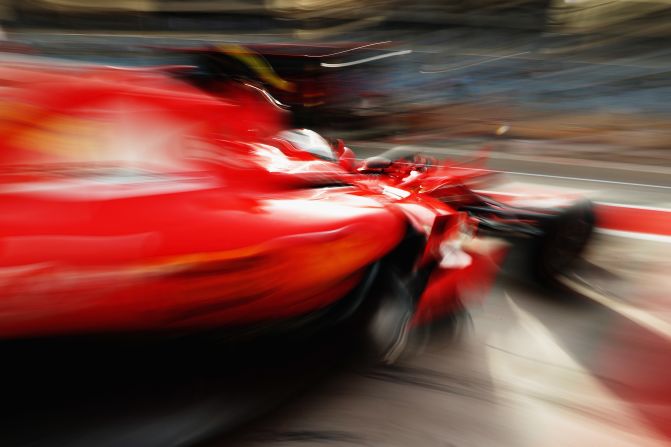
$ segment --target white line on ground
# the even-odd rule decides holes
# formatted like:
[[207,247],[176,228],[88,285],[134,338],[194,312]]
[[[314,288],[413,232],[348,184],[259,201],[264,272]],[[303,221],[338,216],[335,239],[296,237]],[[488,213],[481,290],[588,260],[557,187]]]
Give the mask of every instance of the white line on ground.
[[520,307],[510,296],[507,291],[504,291],[504,296],[510,308],[513,312],[521,328],[531,335],[532,343],[537,344],[539,348],[538,355],[544,361],[556,366],[570,367],[572,369],[577,369],[572,359],[559,345],[546,326],[541,323],[538,319]]
[[524,176],[559,179],[608,184],[614,184],[650,188],[667,189],[671,189],[671,186],[656,185],[637,183],[616,181],[582,178],[578,177],[562,176],[543,174],[527,173],[523,172],[486,169],[463,167],[454,167],[452,168],[459,169],[481,171],[493,172]]
[[[495,191],[484,189],[476,189],[475,192],[479,194],[498,196],[520,197],[525,198],[535,199],[540,196],[544,197],[552,195],[558,195],[563,197],[566,195],[572,195],[587,196],[588,191],[581,190],[577,189],[574,191],[567,192],[566,194],[562,191],[557,190],[555,191],[524,192]],[[533,188],[531,185],[528,187]]]
[[[590,167],[628,171],[635,172],[644,172],[660,174],[667,174],[671,176],[671,168],[667,167],[608,161],[578,160],[572,158],[536,155],[524,155],[499,152],[490,152],[487,157],[493,159],[501,159],[542,163],[574,166],[577,164],[582,167]],[[421,152],[436,154],[458,155],[463,156],[475,156],[477,151],[472,149],[466,149],[444,148],[429,146],[405,145],[392,145],[388,144],[384,147],[403,147]],[[381,149],[382,145],[376,144]],[[353,146],[357,147],[354,142]]]
[[[633,204],[626,204],[607,202],[594,202],[595,204],[616,207],[626,208],[630,208],[654,211],[665,212],[671,212],[671,207],[657,207],[645,206]],[[488,194],[515,197],[534,197],[534,193],[522,193],[502,191],[482,190],[476,190],[477,193],[488,195]],[[544,194],[550,194],[550,192]]]
[[608,202],[597,202],[598,204],[615,207],[628,208],[633,208],[637,209],[654,211],[665,212],[671,212],[671,208],[659,207],[644,206],[628,204],[624,204]]
[[633,239],[666,243],[671,243],[671,236],[662,235],[645,233],[614,230],[599,228],[595,229],[595,231],[600,234],[611,236]]
[[641,187],[652,188],[667,189],[671,189],[671,186],[656,185],[628,182],[615,181],[596,179],[580,178],[578,177],[562,176],[553,175],[528,173],[511,171],[496,171],[499,172],[515,175],[518,175],[536,177],[551,178],[598,183],[623,185]]
[[569,278],[561,276],[558,278],[563,284],[584,296],[591,299],[608,308],[637,324],[657,334],[666,339],[671,340],[671,324],[654,316],[648,312],[625,303],[596,291]]

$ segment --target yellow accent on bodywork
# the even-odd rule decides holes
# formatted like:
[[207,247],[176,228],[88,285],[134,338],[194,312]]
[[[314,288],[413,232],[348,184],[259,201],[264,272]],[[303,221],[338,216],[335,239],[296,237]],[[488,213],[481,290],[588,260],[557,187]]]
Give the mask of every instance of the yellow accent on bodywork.
[[285,91],[294,92],[296,88],[294,84],[279,77],[272,67],[263,57],[252,51],[240,45],[230,44],[223,44],[216,46],[220,51],[239,60],[259,75],[261,79],[274,87]]

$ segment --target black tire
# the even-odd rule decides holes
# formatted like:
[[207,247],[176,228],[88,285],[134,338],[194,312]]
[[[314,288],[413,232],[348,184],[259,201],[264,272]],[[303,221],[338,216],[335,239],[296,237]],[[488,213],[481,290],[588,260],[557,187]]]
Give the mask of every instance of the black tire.
[[358,323],[358,331],[363,348],[362,352],[366,359],[375,363],[389,365],[398,361],[404,354],[408,345],[410,334],[410,325],[415,306],[415,302],[408,288],[400,276],[394,272],[382,272],[372,289],[368,302],[363,305]]
[[566,273],[575,263],[585,249],[592,235],[595,224],[595,216],[593,204],[587,200],[573,206],[557,216],[543,223],[543,234],[534,246],[530,260],[530,266],[533,277],[542,284],[556,286],[558,282],[558,276]]

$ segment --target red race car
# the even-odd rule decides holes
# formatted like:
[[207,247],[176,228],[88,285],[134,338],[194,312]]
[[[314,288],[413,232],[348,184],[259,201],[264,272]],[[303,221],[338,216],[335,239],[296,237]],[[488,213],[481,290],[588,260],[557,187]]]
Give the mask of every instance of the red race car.
[[456,210],[464,212],[477,222],[478,234],[502,239],[511,243],[513,249],[508,257],[511,270],[525,274],[547,285],[555,285],[558,276],[563,274],[574,265],[588,243],[595,225],[595,217],[592,202],[574,194],[541,194],[533,192],[512,195],[483,190],[495,182],[499,174],[484,167],[487,148],[473,161],[465,163],[436,159],[402,147],[396,148],[358,163],[353,152],[340,141],[330,144],[314,132],[306,129],[280,132],[278,137],[289,142],[294,147],[322,158],[331,145],[338,155],[337,161],[344,169],[360,174],[359,182],[392,186],[421,196],[436,199]]
[[485,294],[505,250],[502,244],[473,237],[478,223],[467,214],[410,189],[369,181],[347,167],[353,161],[329,148],[314,156],[276,137],[284,128],[285,113],[263,91],[243,83],[216,98],[154,70],[60,67],[19,63],[3,65],[0,76],[5,87],[0,115],[3,137],[0,155],[0,339],[102,333],[188,332],[223,328],[252,333],[293,328],[308,323],[358,322],[368,347],[385,362],[395,360],[412,328],[453,312],[469,300]]
[[487,146],[477,158],[467,163],[458,163],[448,160],[441,161],[400,147],[367,160],[357,170],[362,173],[380,175],[388,182],[404,189],[435,198],[459,211],[466,212],[477,221],[479,234],[505,239],[514,246],[509,256],[512,268],[546,285],[556,285],[558,276],[564,274],[574,266],[590,240],[595,224],[595,215],[592,203],[579,195],[553,192],[547,193],[528,191],[509,195],[486,190],[499,180],[500,174],[485,168]]

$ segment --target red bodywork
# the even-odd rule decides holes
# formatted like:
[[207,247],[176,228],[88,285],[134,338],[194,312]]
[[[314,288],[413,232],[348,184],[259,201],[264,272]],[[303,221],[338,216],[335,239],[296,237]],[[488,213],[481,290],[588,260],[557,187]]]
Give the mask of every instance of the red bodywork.
[[[437,229],[436,217],[456,225],[456,212],[441,202],[404,191],[400,194],[360,180],[339,165],[311,157],[272,138],[285,124],[286,115],[253,86],[232,86],[224,101],[152,70],[49,68],[43,65],[17,65],[0,68],[0,79],[6,87],[0,109],[2,133],[0,166],[0,338],[96,332],[207,328],[259,324],[310,314],[342,299],[359,284],[368,266],[389,254],[405,237],[409,223],[426,234],[427,240],[453,238],[451,227]],[[489,251],[471,253],[472,262],[461,268],[436,268],[417,307],[416,322],[425,322],[453,309],[459,302],[459,284],[488,284],[497,265]]]

